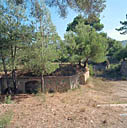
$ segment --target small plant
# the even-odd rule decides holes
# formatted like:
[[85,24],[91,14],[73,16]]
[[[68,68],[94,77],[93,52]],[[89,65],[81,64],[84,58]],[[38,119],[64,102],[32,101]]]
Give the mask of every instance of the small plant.
[[104,77],[119,79],[117,78],[121,78],[121,76],[122,76],[120,71],[121,67],[121,65],[119,64],[110,64],[110,68],[106,70],[104,74],[106,76]]
[[109,69],[110,71],[119,72],[120,70],[121,65],[119,64],[111,64]]
[[5,96],[5,98],[4,103],[7,104],[11,104],[12,103],[11,96],[10,94],[9,96]]
[[87,66],[89,67],[90,74],[91,76],[95,75],[95,73],[92,65]]
[[122,77],[121,79],[123,80],[127,80],[127,77],[123,76]]
[[12,118],[13,113],[10,111],[6,113],[0,117],[0,128],[4,128],[8,126]]

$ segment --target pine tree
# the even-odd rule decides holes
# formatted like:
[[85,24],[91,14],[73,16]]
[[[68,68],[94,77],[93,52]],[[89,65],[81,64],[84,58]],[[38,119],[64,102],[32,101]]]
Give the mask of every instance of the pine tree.
[[[126,21],[120,21],[120,25],[121,23],[122,27],[115,29],[118,31],[120,31],[120,34],[127,34],[127,20]],[[127,19],[127,15],[126,14],[126,19]]]
[[91,60],[95,62],[102,62],[106,60],[106,56],[107,44],[106,39],[95,31],[96,30],[92,28],[88,25],[84,25],[84,23],[81,23],[77,25],[75,29],[75,32],[69,31],[71,32],[67,32],[67,34],[65,36],[65,47],[67,48],[68,54],[68,55],[70,62],[78,62],[80,65],[81,61],[84,61],[84,67],[86,67],[86,65],[88,62],[88,60]]
[[[56,70],[57,67],[58,69],[58,65],[53,62],[58,58],[57,49],[57,42],[59,37],[56,32],[55,28],[52,23],[51,20],[51,18],[48,10],[45,5],[43,1],[40,1],[36,0],[32,3],[31,10],[32,10],[31,15],[32,13],[31,18],[32,16],[36,24],[35,35],[33,43],[27,50],[24,55],[24,59],[27,61],[23,64],[25,64],[25,69],[33,72],[37,75],[41,76],[41,81],[42,85],[41,87],[43,92],[45,92],[44,75],[48,74]],[[27,52],[29,49],[29,53]]]
[[[32,38],[31,33],[32,35],[32,30],[31,26],[25,24],[27,20],[27,16],[24,14],[26,14],[25,10],[25,6],[24,4],[18,5],[14,4],[13,1],[13,0],[8,1],[6,0],[2,3],[1,1],[0,6],[0,18],[1,16],[0,23],[0,40],[1,54],[4,70],[7,79],[7,66],[8,64],[11,71],[13,82],[14,90],[16,93],[16,73],[15,73],[17,65],[17,54],[19,51],[21,47],[22,47],[31,41]],[[7,86],[9,87],[8,83],[7,81]]]
[[104,25],[100,23],[100,20],[97,16],[93,15],[87,18],[86,18],[81,15],[79,15],[75,17],[73,21],[73,22],[68,24],[66,32],[67,31],[71,31],[69,30],[74,31],[75,31],[76,25],[78,25],[80,23],[84,23],[84,25],[90,25],[91,27],[92,28],[93,28],[97,31],[101,31],[103,29]]

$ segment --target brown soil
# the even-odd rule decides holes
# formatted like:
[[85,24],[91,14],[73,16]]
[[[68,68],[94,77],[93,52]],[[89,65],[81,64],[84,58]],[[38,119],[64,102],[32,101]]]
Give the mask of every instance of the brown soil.
[[[127,103],[127,98],[126,100],[125,95],[127,95],[126,88],[127,90],[127,82],[123,81],[106,81],[98,79],[93,79],[92,82],[88,82],[88,84],[84,86],[83,85],[80,89],[72,90],[71,90],[65,93],[60,93],[41,95],[36,96],[32,95],[18,95],[14,97],[14,102],[13,104],[5,105],[7,104],[0,105],[0,115],[1,115],[8,111],[13,111],[13,115],[12,119],[8,128],[126,128],[127,124],[127,117],[121,116],[120,115],[120,114],[127,113],[127,111],[121,107],[97,107],[98,104],[104,104],[115,103],[113,104],[122,103]],[[119,91],[121,88],[121,92]],[[123,93],[124,91],[124,95],[123,97]],[[121,87],[119,86],[122,85]]]

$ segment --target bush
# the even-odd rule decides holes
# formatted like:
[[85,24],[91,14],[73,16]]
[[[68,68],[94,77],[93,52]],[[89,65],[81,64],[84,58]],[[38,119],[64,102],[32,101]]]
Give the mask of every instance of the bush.
[[105,75],[111,78],[117,78],[117,79],[121,77],[121,75],[120,71],[121,65],[119,64],[111,64],[109,69],[107,69],[105,73],[107,73]]
[[90,74],[91,76],[95,75],[95,73],[92,65],[87,66],[89,67]]
[[114,72],[119,72],[120,70],[121,65],[119,64],[111,64],[109,70],[109,71]]
[[5,98],[4,103],[7,104],[11,104],[12,103],[11,96],[10,94],[9,96],[5,96]]

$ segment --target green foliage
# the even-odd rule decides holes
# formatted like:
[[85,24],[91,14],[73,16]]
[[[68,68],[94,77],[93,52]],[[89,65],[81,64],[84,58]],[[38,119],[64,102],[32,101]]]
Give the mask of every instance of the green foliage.
[[121,51],[123,47],[121,42],[119,41],[114,40],[110,38],[109,37],[107,41],[108,45],[108,52],[107,56],[112,57],[116,57],[114,55],[120,51],[120,49]]
[[65,42],[64,41],[60,41],[60,45],[57,51],[58,55],[59,55],[59,57],[58,61],[61,62],[68,62],[68,53],[67,49],[65,45]]
[[101,31],[103,28],[104,27],[103,24],[100,23],[100,20],[97,16],[93,15],[92,15],[87,18],[85,18],[81,15],[79,15],[75,17],[72,23],[68,24],[66,32],[67,31],[71,31],[69,30],[74,31],[75,31],[76,25],[78,25],[80,23],[84,23],[84,25],[89,25],[97,31]]
[[[42,0],[39,0],[41,3],[42,1],[45,2],[49,7],[53,7],[55,6],[58,11],[60,15],[60,16],[65,17],[66,17],[68,10],[68,8],[70,8],[76,11],[78,11],[84,13],[84,15],[88,15],[92,14],[97,15],[99,16],[100,14],[104,9],[106,5],[105,4],[106,1],[104,0],[95,0],[97,1],[93,0],[95,1],[87,0],[44,0],[46,1]],[[35,1],[36,0],[12,0],[15,5],[26,4],[27,7],[29,8],[29,6],[32,4],[30,3],[34,4],[37,3],[38,0]],[[27,5],[28,3],[28,6]]]
[[95,2],[95,0],[91,2],[91,0],[46,0],[46,4],[50,6],[50,7],[54,6],[58,7],[60,15],[64,17],[66,16],[67,12],[67,8],[69,7],[75,10],[77,10],[83,13],[85,14],[83,15],[88,15],[86,16],[93,14],[98,16],[103,11],[105,7],[105,0],[96,0]]
[[5,98],[4,103],[7,104],[11,104],[12,103],[11,96],[10,94],[9,96],[5,96]]
[[33,3],[33,8],[32,15],[36,22],[35,22],[38,27],[36,29],[37,32],[35,34],[34,41],[32,45],[27,48],[26,49],[22,55],[23,55],[23,62],[25,70],[31,71],[38,75],[44,74],[42,75],[49,74],[54,71],[55,71],[57,67],[58,69],[58,65],[53,62],[58,59],[57,46],[59,42],[59,37],[56,32],[55,28],[52,23],[51,20],[51,18],[48,9],[47,9],[42,1],[35,1],[37,2]]
[[120,61],[123,55],[125,56],[125,54],[120,51],[123,51],[123,47],[124,48],[121,42],[119,41],[117,41],[113,39],[108,37],[106,33],[100,33],[100,35],[102,35],[107,41],[107,46],[108,44],[107,50],[107,54],[106,55],[109,62],[110,60],[110,63],[119,61],[119,59]]
[[7,71],[8,71],[8,64],[10,70],[13,71],[20,65],[24,65],[23,67],[29,71],[35,72],[37,74],[44,72],[44,74],[53,72],[53,71],[59,66],[52,63],[58,58],[57,51],[57,46],[59,42],[60,38],[56,32],[55,28],[52,23],[48,9],[46,8],[43,0],[41,1],[32,1],[29,8],[30,9],[29,17],[27,14],[26,3],[18,1],[11,0],[9,3],[7,0],[5,0],[4,3],[0,3],[0,17],[1,15],[0,22],[0,48],[1,59],[5,61],[3,64],[5,68],[3,69]]
[[4,114],[4,115],[0,117],[0,128],[4,128],[8,126],[11,120],[12,116],[12,112],[10,111]]
[[112,64],[111,63],[110,68],[109,70],[112,71],[116,72],[115,71],[117,72],[118,71],[120,71],[120,69],[121,65],[119,64]]
[[[0,40],[0,60],[1,60],[5,75],[7,83],[7,87],[9,87],[8,77],[7,74],[8,70],[12,71],[11,72],[13,81],[14,89],[16,89],[16,78],[15,71],[18,65],[19,60],[21,56],[20,57],[19,51],[25,47],[32,41],[33,27],[29,21],[29,25],[27,22],[27,16],[25,6],[24,4],[20,4],[16,5],[16,3],[13,3],[13,0],[7,1],[9,0],[5,0],[2,2],[0,2]],[[9,67],[9,70],[8,68],[6,67]]]
[[[115,29],[118,31],[120,31],[120,34],[127,34],[127,20],[126,21],[120,21],[120,25],[121,23],[122,27]],[[127,19],[127,15],[126,14],[126,19]]]
[[121,64],[111,64],[109,70],[108,68],[105,72],[105,76],[109,78],[116,78],[114,79],[118,78],[116,79],[121,78],[121,76],[122,76],[120,72]]
[[81,23],[76,26],[75,32],[67,32],[67,34],[65,36],[65,46],[67,49],[68,53],[69,61],[73,63],[74,62],[88,61],[89,59],[95,62],[101,62],[105,61],[106,57],[107,44],[106,39],[95,31],[95,29],[93,29],[88,25],[84,25],[84,23]]
[[[31,71],[38,75],[40,75],[43,71],[43,74],[47,74],[48,72],[48,74],[56,70],[57,67],[58,69],[58,65],[56,64],[54,64],[55,59],[57,59],[57,53],[55,47],[53,45],[49,45],[41,47],[41,43],[40,45],[38,41],[31,49],[30,51],[29,49],[29,54],[25,55],[26,58],[24,59],[28,60],[24,62],[24,69],[28,71]],[[42,53],[43,50],[43,55]]]
[[122,76],[121,79],[123,80],[127,80],[127,77],[126,76]]
[[114,56],[117,60],[121,61],[119,60],[125,60],[127,57],[127,45],[126,47],[121,49],[114,54]]
[[[15,71],[19,67],[23,67],[26,71],[31,71],[38,75],[43,74],[49,74],[54,71],[58,68],[58,64],[53,63],[59,60],[63,61],[68,60],[71,62],[78,62],[83,61],[88,59],[92,59],[94,61],[99,62],[105,60],[104,56],[106,51],[105,52],[105,47],[106,47],[104,38],[100,34],[96,33],[96,29],[97,31],[102,30],[103,26],[100,22],[99,15],[105,7],[105,0],[99,0],[91,2],[92,1],[76,1],[78,0],[72,1],[58,1],[60,0],[54,1],[45,1],[50,6],[57,6],[61,11],[61,16],[65,16],[66,12],[65,5],[66,5],[74,9],[82,10],[86,16],[85,20],[84,18],[79,16],[74,27],[75,31],[73,32],[68,32],[65,36],[65,42],[61,42],[60,38],[56,32],[56,30],[51,21],[51,18],[48,10],[45,5],[43,0],[32,0],[28,1],[24,0],[6,0],[0,3],[0,58],[3,62],[4,69],[7,73],[8,70]],[[30,3],[28,7],[28,2]],[[103,46],[102,44],[103,41]],[[13,74],[12,77],[13,79]]]
[[90,74],[92,77],[95,73],[92,65],[87,66],[89,67]]

